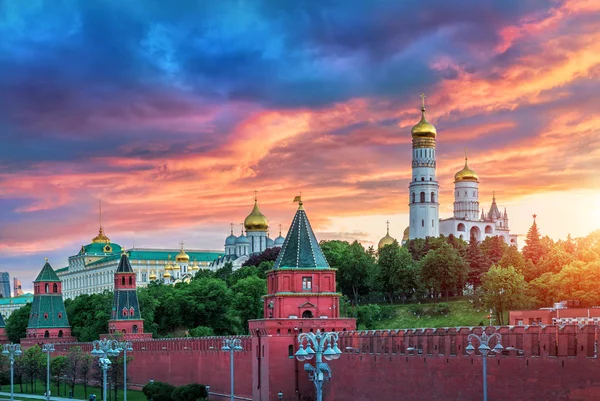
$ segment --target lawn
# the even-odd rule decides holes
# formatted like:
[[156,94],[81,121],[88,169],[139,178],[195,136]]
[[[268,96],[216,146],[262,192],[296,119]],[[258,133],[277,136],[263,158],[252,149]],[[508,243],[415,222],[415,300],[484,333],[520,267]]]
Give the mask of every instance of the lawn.
[[[87,400],[92,393],[96,395],[96,400],[98,401],[102,400],[100,387],[87,385],[87,394],[84,393],[84,386],[80,384],[75,384],[74,399],[83,399]],[[38,380],[36,384],[35,394],[28,385],[30,392],[26,391],[25,383],[23,383],[24,397],[28,394],[44,395],[46,388],[44,382]],[[128,389],[127,394],[127,401],[147,401],[145,395],[140,391]],[[64,383],[61,383],[60,390],[60,394],[57,393],[56,381],[53,381],[50,388],[51,396],[55,396],[68,398],[69,386],[67,387],[65,396],[65,390]],[[116,401],[123,401],[123,390],[119,388]],[[1,391],[8,392],[10,391],[10,384],[1,386]],[[109,391],[107,396],[109,401],[110,400],[114,401],[114,391]],[[14,388],[15,394],[20,393],[20,385],[15,383]]]
[[416,316],[413,312],[422,310],[425,308],[431,308],[433,304],[425,304],[417,305],[413,304],[397,305],[391,306],[394,310],[391,318],[376,322],[376,329],[392,329],[415,328],[432,328],[445,327],[468,326],[488,325],[490,320],[486,317],[489,315],[489,311],[484,309],[477,311],[468,300],[459,300],[461,301],[448,302],[447,304],[450,310],[447,314],[428,316]]

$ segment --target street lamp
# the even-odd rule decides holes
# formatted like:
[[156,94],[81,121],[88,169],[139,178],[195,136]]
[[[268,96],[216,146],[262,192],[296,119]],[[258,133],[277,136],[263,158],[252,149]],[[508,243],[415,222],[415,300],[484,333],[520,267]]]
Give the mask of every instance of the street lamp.
[[49,401],[50,399],[50,354],[55,351],[54,345],[50,343],[45,343],[44,345],[43,343],[42,351],[47,354],[47,383],[46,400]]
[[10,381],[11,385],[10,398],[11,401],[14,401],[14,386],[13,388],[14,383],[13,379],[14,371],[14,357],[22,355],[21,347],[20,344],[4,344],[2,354],[9,357],[10,363]]
[[[302,333],[298,335],[299,348],[295,355],[298,361],[311,360],[316,354],[315,368],[309,363],[305,363],[304,370],[308,372],[310,380],[314,382],[316,389],[316,401],[322,401],[322,389],[324,381],[330,381],[332,372],[327,363],[322,361],[323,356],[328,361],[338,359],[342,353],[337,345],[338,337],[337,333],[333,332],[327,332],[321,333],[319,329],[315,334],[311,332],[307,333]],[[306,348],[303,347],[306,340]]]
[[[500,352],[504,349],[501,343],[501,335],[498,333],[494,333],[488,336],[485,329],[480,337],[475,334],[469,334],[468,338],[469,344],[465,349],[470,356],[475,352],[475,348],[472,343],[472,339],[479,341],[479,345],[478,349],[482,355],[483,365],[483,401],[487,401],[487,357],[490,352],[494,352],[495,353]],[[496,338],[497,342],[495,346],[492,348],[489,347],[489,342],[494,338]]]
[[243,351],[243,349],[241,346],[241,339],[223,339],[223,345],[221,349],[223,351],[230,352],[230,377],[231,397],[231,401],[234,401],[234,352]]
[[110,368],[111,362],[108,357],[111,356],[115,356],[119,355],[119,343],[115,340],[110,340],[104,339],[102,340],[97,340],[93,341],[91,354],[95,357],[99,357],[99,365],[103,372],[103,401],[106,401],[107,397],[107,370]]
[[127,401],[127,352],[129,351],[133,351],[131,341],[124,341],[119,344],[119,346],[118,351],[123,351],[124,357],[124,396],[123,401]]

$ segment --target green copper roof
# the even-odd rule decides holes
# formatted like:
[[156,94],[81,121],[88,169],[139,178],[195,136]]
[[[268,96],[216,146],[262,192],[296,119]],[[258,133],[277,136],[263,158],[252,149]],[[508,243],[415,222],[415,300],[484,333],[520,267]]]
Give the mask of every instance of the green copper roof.
[[27,303],[31,303],[33,299],[34,295],[30,293],[26,293],[18,297],[8,298],[0,298],[0,305],[2,306],[11,305],[9,304],[18,305],[24,305]]
[[301,204],[295,215],[290,228],[284,242],[280,253],[274,265],[274,269],[281,268],[319,268],[323,269],[330,268],[324,256],[308,220],[306,213]]
[[54,271],[51,266],[47,261],[38,275],[34,282],[59,282],[61,281]]
[[[112,313],[111,320],[141,320],[141,318],[136,290],[127,290],[122,289],[114,291],[114,296]],[[126,315],[123,314],[123,309],[126,309]],[[133,316],[129,313],[133,310]]]
[[121,246],[115,243],[106,243],[96,242],[98,243],[93,243],[83,246],[80,251],[79,255],[85,254],[89,255],[93,255],[116,254],[118,255],[122,250]]
[[116,272],[119,273],[133,273],[133,271],[131,265],[127,256],[125,253],[123,253],[117,269]]
[[[168,260],[168,256],[171,256],[171,262],[175,263],[175,256],[179,253],[180,249],[166,250],[139,249],[133,249],[128,251],[127,250],[129,260],[157,260],[167,262]],[[186,252],[190,258],[190,262],[211,262],[223,254],[222,252],[204,251],[190,251],[186,250]],[[99,265],[119,258],[119,255],[114,254],[85,265],[88,267]]]
[[68,321],[66,312],[61,294],[42,294],[34,296],[31,312],[28,325],[28,328],[61,328],[70,327]]

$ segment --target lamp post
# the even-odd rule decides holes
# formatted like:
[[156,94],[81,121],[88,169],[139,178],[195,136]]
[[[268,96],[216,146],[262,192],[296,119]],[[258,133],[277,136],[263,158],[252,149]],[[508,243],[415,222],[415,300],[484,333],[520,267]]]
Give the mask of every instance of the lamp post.
[[[501,335],[498,333],[494,333],[488,336],[484,329],[481,336],[474,334],[469,334],[468,338],[469,344],[465,349],[470,356],[475,352],[475,348],[472,343],[472,340],[477,340],[480,344],[478,348],[477,348],[482,356],[483,366],[483,401],[487,401],[487,357],[490,352],[494,352],[495,353],[500,352],[504,349],[501,343]],[[495,337],[497,341],[496,345],[492,348],[489,347],[489,342]]]
[[45,343],[44,345],[43,343],[42,351],[47,354],[47,371],[46,400],[49,401],[50,399],[50,354],[55,351],[54,345],[50,343]]
[[119,351],[123,351],[124,357],[124,396],[123,401],[127,401],[127,352],[129,351],[133,351],[131,341],[124,341],[119,344]]
[[99,365],[103,372],[103,401],[106,401],[107,397],[107,370],[110,368],[111,362],[108,357],[111,356],[115,356],[119,355],[119,343],[115,340],[110,340],[104,339],[102,340],[97,340],[93,341],[91,354],[95,357],[99,357]]
[[223,342],[222,351],[230,352],[230,376],[231,398],[230,396],[231,401],[234,401],[234,352],[243,351],[243,349],[241,346],[241,339],[224,339]]
[[[315,384],[316,392],[316,401],[322,401],[322,389],[324,381],[329,381],[331,378],[331,370],[326,362],[321,361],[323,357],[328,361],[338,359],[342,353],[337,346],[338,336],[335,332],[326,332],[322,333],[318,329],[316,333],[301,333],[298,337],[299,348],[295,355],[298,361],[310,360],[316,355],[315,367],[309,363],[305,363],[304,370],[308,372],[309,378]],[[304,348],[304,342],[306,342],[306,348]]]
[[14,401],[14,379],[13,381],[14,373],[14,357],[22,355],[21,347],[20,344],[4,344],[2,354],[9,357],[10,363],[10,381],[11,385],[10,398],[11,401]]

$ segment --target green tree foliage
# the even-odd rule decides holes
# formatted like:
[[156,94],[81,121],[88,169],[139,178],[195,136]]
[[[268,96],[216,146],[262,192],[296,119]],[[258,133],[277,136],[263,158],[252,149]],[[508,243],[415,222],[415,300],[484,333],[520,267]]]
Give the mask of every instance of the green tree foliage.
[[334,240],[329,241],[321,241],[320,246],[327,261],[330,267],[334,268],[339,270],[344,261],[347,256],[350,245],[348,242],[344,241]]
[[214,277],[224,281],[227,281],[230,276],[232,275],[233,271],[233,266],[231,262],[226,262],[223,266],[215,271],[214,276]]
[[81,383],[84,387],[84,395],[88,395],[87,388],[91,378],[92,368],[94,366],[93,361],[93,357],[87,353],[83,353],[81,358],[80,377]]
[[514,267],[503,268],[499,266],[492,266],[488,272],[483,276],[482,291],[482,298],[485,306],[493,310],[495,315],[496,322],[501,325],[505,324],[504,318],[505,312],[510,310],[521,309],[528,306],[528,301],[526,297],[526,291],[527,285],[522,274],[516,271]]
[[[259,277],[260,276],[264,276],[261,278],[265,278],[264,273],[260,271],[258,267],[249,265],[251,266],[244,266],[233,272],[229,277],[227,283],[230,287],[234,286],[237,282],[243,279],[253,276]],[[271,262],[263,262],[266,263],[273,263]]]
[[175,387],[167,383],[160,382],[154,381],[153,383],[149,383],[145,385],[142,389],[142,391],[148,400],[157,401],[174,401],[171,397],[172,394],[175,389]]
[[525,241],[525,245],[522,250],[523,255],[525,260],[531,260],[534,265],[537,265],[542,258],[553,244],[551,239],[547,237],[541,238],[538,229],[535,219],[527,234]]
[[51,359],[50,367],[52,376],[54,376],[56,381],[57,390],[56,394],[59,395],[60,393],[60,380],[63,374],[67,371],[68,365],[68,360],[66,356],[58,356]]
[[480,248],[485,256],[489,261],[490,265],[497,265],[501,259],[508,245],[503,241],[502,237],[496,236],[485,238],[481,243]]
[[491,266],[491,262],[485,255],[480,248],[480,244],[474,234],[471,234],[470,241],[465,254],[465,259],[469,266],[468,282],[476,289],[481,285],[481,281],[482,275],[486,273]]
[[392,304],[396,296],[400,293],[406,298],[411,297],[417,286],[415,265],[410,254],[406,248],[402,247],[401,248],[396,241],[394,243],[386,246],[379,250],[379,257],[373,280],[373,285],[385,293],[389,302]]
[[74,299],[69,299],[65,301],[65,307],[71,326],[73,335],[83,342],[88,342],[98,339],[101,334],[108,333],[108,323],[113,302],[113,293],[106,291],[102,293],[89,295],[87,294],[80,295]]
[[211,327],[203,326],[199,326],[195,328],[194,328],[189,331],[190,336],[195,337],[202,337],[213,336],[215,335],[213,330]]
[[24,370],[24,375],[28,380],[34,392],[36,391],[36,384],[37,380],[40,376],[41,372],[46,369],[46,355],[42,351],[40,347],[36,344],[26,350],[23,354],[22,359]]
[[232,306],[238,321],[239,332],[248,332],[248,320],[262,318],[263,316],[263,301],[262,297],[267,291],[266,280],[260,278],[256,276],[252,276],[239,280],[231,289],[233,293],[233,301]]
[[281,248],[279,247],[271,247],[273,248],[268,248],[262,252],[257,254],[251,255],[246,262],[243,263],[242,267],[247,266],[260,266],[264,262],[275,262],[280,252]]
[[368,254],[359,242],[354,241],[349,247],[345,248],[344,257],[339,268],[336,276],[339,287],[343,294],[352,296],[355,304],[358,304],[360,296],[367,294],[369,289],[368,280],[370,274],[373,269],[375,262],[374,257]]
[[80,371],[83,357],[83,353],[80,347],[71,347],[66,356],[67,363],[65,369],[68,379],[70,387],[74,397],[76,398],[75,389],[75,385],[78,381],[80,376]]
[[513,245],[506,248],[504,253],[498,264],[500,267],[507,268],[511,266],[514,267],[517,272],[523,273],[525,269],[525,261],[523,255],[518,251],[517,247]]
[[535,295],[549,305],[562,300],[580,300],[581,306],[588,307],[595,306],[600,304],[600,259],[592,262],[579,261],[575,261],[563,267],[559,273],[545,273],[537,279],[532,282],[532,286],[536,287],[538,291]]
[[26,329],[28,325],[29,317],[31,313],[31,304],[27,304],[12,313],[9,318],[5,321],[7,335],[9,339],[12,343],[16,343],[20,342],[20,339],[26,337]]
[[195,401],[206,398],[208,394],[206,390],[206,386],[201,384],[188,384],[177,388],[173,391],[171,397],[173,401]]
[[445,242],[437,250],[430,250],[420,263],[421,273],[421,278],[425,284],[437,294],[445,294],[447,299],[451,291],[457,293],[463,288],[468,276],[469,266],[466,261],[462,258],[458,251]]

